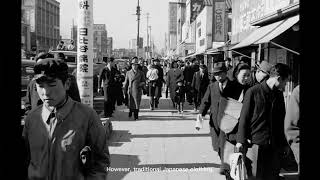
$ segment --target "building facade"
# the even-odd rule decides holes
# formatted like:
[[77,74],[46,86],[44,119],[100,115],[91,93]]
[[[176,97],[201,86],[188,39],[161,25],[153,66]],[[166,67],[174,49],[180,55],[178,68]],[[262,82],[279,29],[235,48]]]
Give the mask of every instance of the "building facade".
[[73,25],[71,29],[71,37],[70,35],[71,38],[74,42],[75,49],[77,49],[77,25]]
[[169,7],[168,12],[169,16],[168,23],[168,53],[167,51],[168,56],[173,56],[177,47],[177,15],[178,3],[174,2],[169,2]]
[[108,57],[112,56],[113,46],[113,38],[111,37],[107,37],[107,55]]
[[22,0],[22,10],[23,14],[22,15],[25,20],[26,24],[30,25],[30,42],[32,50],[43,51],[47,51],[51,48],[55,48],[59,42],[60,36],[60,3],[55,0]]
[[93,36],[94,42],[93,40],[93,45],[94,59],[93,57],[94,62],[101,62],[103,61],[103,57],[106,57],[107,55],[107,34],[106,25],[104,24],[94,24],[93,27]]

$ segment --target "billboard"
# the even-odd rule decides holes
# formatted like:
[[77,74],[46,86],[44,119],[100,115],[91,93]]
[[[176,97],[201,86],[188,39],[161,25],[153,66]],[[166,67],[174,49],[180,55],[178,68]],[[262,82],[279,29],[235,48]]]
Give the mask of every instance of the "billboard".
[[213,7],[211,6],[206,6],[196,19],[196,53],[203,53],[206,49],[211,48],[212,44],[212,13]]
[[233,0],[232,3],[232,36],[231,40],[232,44],[239,42],[250,34],[256,27],[250,25],[250,23],[263,17],[267,15],[275,12],[278,10],[288,6],[294,2],[291,0]]

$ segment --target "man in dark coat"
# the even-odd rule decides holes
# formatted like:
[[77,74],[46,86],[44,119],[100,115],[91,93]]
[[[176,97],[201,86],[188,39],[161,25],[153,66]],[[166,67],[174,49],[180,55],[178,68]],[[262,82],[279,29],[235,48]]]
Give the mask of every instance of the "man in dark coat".
[[185,80],[186,94],[187,102],[190,104],[192,104],[193,100],[193,98],[191,86],[192,81],[194,72],[193,71],[192,66],[191,66],[189,61],[187,61],[184,69],[183,72]]
[[155,95],[155,108],[158,108],[159,100],[161,96],[162,98],[162,87],[165,82],[164,78],[164,74],[163,69],[161,66],[160,61],[158,58],[154,60],[155,66],[158,71],[158,79],[156,84]]
[[194,74],[192,82],[191,87],[193,91],[194,97],[194,108],[196,112],[206,91],[210,81],[209,79],[208,72],[205,65],[200,65],[200,70]]
[[210,120],[209,122],[213,148],[219,155],[221,158],[221,151],[223,147],[224,139],[220,139],[225,137],[220,129],[220,119],[218,119],[218,114],[220,97],[229,97],[234,99],[238,99],[240,94],[235,89],[236,85],[234,81],[230,81],[227,77],[227,70],[224,62],[214,63],[213,74],[215,78],[217,80],[209,85],[203,98],[199,109],[199,113],[203,118],[207,113],[207,112],[210,107]]
[[[114,95],[115,92],[116,82],[115,80],[116,74],[119,74],[118,70],[114,67],[114,58],[109,58],[109,59],[106,66],[103,68],[101,70],[99,74],[98,84],[99,90],[98,88],[98,93],[101,93],[102,89],[104,92],[104,117],[111,117],[114,110],[115,109],[114,106],[116,98]],[[102,82],[103,80],[103,87],[101,86]]]
[[283,94],[290,72],[289,68],[286,64],[277,63],[272,69],[269,78],[261,83],[254,86],[248,89],[245,95],[239,121],[237,136],[236,140],[237,140],[236,148],[245,154],[250,160],[251,164],[247,166],[248,175],[249,177],[265,179],[277,179],[280,172],[280,154],[287,144],[284,132],[285,104]]

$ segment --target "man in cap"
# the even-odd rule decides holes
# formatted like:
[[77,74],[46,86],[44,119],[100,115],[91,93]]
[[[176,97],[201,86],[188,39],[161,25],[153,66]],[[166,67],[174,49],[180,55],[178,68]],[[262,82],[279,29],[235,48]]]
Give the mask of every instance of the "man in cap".
[[[101,69],[100,74],[99,72],[98,87],[98,93],[102,93],[101,92],[103,89],[104,99],[104,117],[109,118],[107,117],[111,117],[113,112],[115,108],[115,98],[114,96],[116,83],[115,78],[116,74],[120,74],[116,68],[115,69],[114,58],[112,57],[110,58],[109,58],[105,67]],[[102,83],[103,80],[103,85]]]
[[[106,179],[107,174],[106,169],[110,164],[110,157],[107,142],[107,137],[103,126],[95,110],[88,106],[73,100],[67,95],[66,91],[69,87],[70,83],[68,77],[68,65],[60,60],[48,58],[41,61],[38,61],[34,67],[35,79],[37,91],[43,104],[32,110],[26,117],[23,132],[23,137],[25,141],[28,154],[28,179]],[[87,155],[83,156],[85,152]]]
[[237,86],[235,81],[230,81],[227,76],[227,69],[223,61],[214,64],[213,71],[213,75],[216,81],[208,85],[208,87],[202,100],[200,105],[198,117],[203,119],[210,107],[210,118],[209,122],[212,141],[213,150],[216,151],[221,159],[222,161],[223,155],[223,151],[225,140],[225,134],[221,131],[219,126],[221,119],[218,118],[218,112],[220,104],[220,97],[228,98],[229,97],[233,99],[238,99],[241,94],[234,90]]
[[140,107],[142,93],[142,89],[145,85],[145,81],[146,81],[144,74],[141,70],[138,69],[139,63],[137,58],[133,58],[131,63],[132,69],[126,73],[126,75],[124,85],[124,93],[128,102],[127,102],[129,110],[129,118],[133,117],[132,116],[132,112],[134,115],[134,120],[138,120],[139,107]]
[[248,89],[244,97],[243,104],[240,115],[237,135],[236,140],[237,141],[236,148],[245,154],[251,163],[251,167],[248,171],[249,178],[266,179],[278,179],[280,171],[280,155],[288,145],[284,133],[285,106],[283,93],[290,74],[290,70],[287,64],[278,63],[272,67],[269,78],[258,84]]
[[160,61],[157,57],[154,61],[155,67],[158,71],[158,77],[156,85],[155,94],[155,108],[158,108],[159,100],[161,96],[162,98],[162,87],[165,82],[164,78],[164,74],[163,69],[161,66]]
[[[34,79],[32,79],[28,85],[27,90],[25,104],[26,115],[30,110],[35,108],[43,103],[40,98],[36,90],[36,84]],[[81,102],[77,84],[76,83],[75,79],[72,79],[72,75],[68,75],[68,79],[69,77],[71,79],[71,83],[69,89],[67,89],[67,93],[72,99],[76,101]],[[35,62],[39,62],[47,58],[54,58],[54,55],[53,55],[49,53],[42,52],[38,54],[35,60],[37,61]]]

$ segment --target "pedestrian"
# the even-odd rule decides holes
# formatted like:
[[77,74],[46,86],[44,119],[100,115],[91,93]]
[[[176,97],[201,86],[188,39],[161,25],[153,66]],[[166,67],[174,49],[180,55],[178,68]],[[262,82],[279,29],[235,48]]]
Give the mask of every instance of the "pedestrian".
[[148,62],[147,61],[143,61],[142,68],[143,73],[144,71],[145,77],[148,71]]
[[67,49],[66,48],[64,44],[64,41],[61,40],[61,42],[60,40],[56,48],[58,50],[59,50],[63,51]]
[[169,89],[170,94],[170,98],[172,102],[174,110],[175,109],[176,109],[175,97],[175,90],[177,86],[176,82],[181,79],[184,80],[183,72],[178,68],[178,66],[177,61],[173,61],[171,65],[171,69],[168,71],[167,76],[167,82],[166,80],[167,89]]
[[183,83],[183,80],[179,78],[178,79],[176,83],[177,85],[175,91],[175,102],[177,105],[178,113],[181,114],[183,113],[185,98],[185,87]]
[[68,52],[69,51],[73,51],[75,47],[74,43],[74,39],[73,41],[71,38],[70,43],[67,47]]
[[256,64],[256,68],[257,68],[252,74],[252,85],[254,85],[263,81],[266,79],[270,78],[269,77],[272,66],[273,65],[269,63],[265,60],[260,63],[261,64]]
[[[104,97],[104,117],[108,118],[113,116],[112,115],[112,114],[115,108],[114,106],[116,97],[114,96],[116,83],[115,78],[116,74],[119,74],[118,70],[114,67],[114,58],[112,57],[110,58],[109,58],[107,63],[105,67],[100,70],[98,82],[98,93],[102,93],[100,92],[103,91]],[[103,80],[103,85],[102,83]]]
[[151,63],[148,67],[148,71],[146,77],[147,82],[146,82],[148,85],[148,95],[150,98],[150,110],[154,110],[155,106],[155,92],[158,79],[158,70],[156,69],[156,65],[151,65]]
[[200,65],[200,70],[193,75],[193,77],[192,82],[190,87],[191,87],[194,97],[194,110],[196,113],[201,103],[201,99],[202,99],[205,93],[210,82],[208,73],[207,68],[205,65]]
[[164,83],[165,85],[164,75],[164,71],[162,67],[161,66],[160,61],[158,58],[154,60],[155,66],[155,67],[158,71],[158,79],[156,84],[155,95],[155,108],[158,108],[160,98],[162,97],[162,88]]
[[[25,102],[25,114],[28,114],[29,111],[35,108],[43,103],[40,98],[37,92],[36,87],[36,83],[34,79],[32,79],[29,83],[27,89],[26,97]],[[81,101],[77,85],[76,83],[70,74],[68,74],[68,77],[71,82],[71,83],[67,90],[67,94],[74,100],[80,102],[82,102]],[[39,62],[47,58],[54,58],[54,55],[53,55],[49,53],[48,53],[43,52],[39,53],[35,59],[36,62]]]
[[233,77],[233,75],[234,67],[232,63],[232,59],[228,57],[227,57],[224,62],[225,62],[227,69],[227,75],[230,80],[234,80]]
[[134,120],[138,120],[139,109],[141,101],[142,91],[142,89],[145,85],[145,81],[146,83],[145,77],[142,71],[138,70],[138,65],[139,67],[138,60],[134,58],[133,57],[131,64],[132,64],[132,68],[131,70],[127,72],[125,79],[124,86],[124,93],[128,102],[129,114],[129,118],[133,117],[132,116],[132,112],[134,115]]
[[190,61],[188,61],[187,60],[186,65],[183,72],[185,80],[186,94],[186,99],[190,106],[191,104],[192,106],[193,100],[193,94],[191,86],[193,78],[193,74],[194,74]]
[[[222,130],[220,135],[222,136],[221,138],[222,142],[221,143],[222,147],[221,156],[221,163],[222,165],[220,170],[221,174],[225,175],[227,180],[230,179],[230,170],[231,172],[229,160],[230,155],[234,153],[236,151],[234,151],[236,143],[237,125],[235,125],[234,129],[229,132],[225,132]],[[235,69],[235,76],[234,78],[236,83],[235,84],[234,90],[233,90],[235,94],[239,94],[239,98],[234,100],[236,100],[240,103],[244,102],[243,101],[243,97],[248,89],[251,87],[250,72],[251,69],[248,64],[244,63],[240,63]]]
[[251,163],[246,165],[248,176],[253,178],[270,179],[275,179],[279,178],[280,168],[280,155],[287,145],[284,130],[285,106],[283,92],[288,81],[290,70],[288,66],[282,63],[278,63],[272,67],[270,77],[266,80],[248,89],[244,98],[240,116],[236,141],[237,141],[236,148],[244,154],[249,159]]
[[[237,88],[236,82],[229,80],[227,76],[227,69],[224,62],[223,61],[215,63],[212,71],[213,75],[216,80],[208,85],[204,97],[203,97],[200,105],[198,117],[202,117],[203,119],[210,107],[210,118],[209,123],[210,127],[210,131],[212,142],[213,150],[217,152],[222,161],[223,155],[223,151],[225,140],[225,136],[219,127],[220,123],[220,119],[218,117],[220,102],[221,97],[227,98],[238,99],[239,95],[238,91],[235,91],[236,86]],[[222,169],[224,167],[219,167]]]
[[291,148],[298,166],[298,173],[300,169],[300,160],[299,162],[300,156],[300,150],[299,152],[300,146],[300,123],[301,125],[300,116],[300,96],[299,98],[300,90],[300,85],[299,85],[294,88],[292,93],[287,104],[287,108],[286,111],[284,129],[285,127],[284,133],[285,131],[286,138]]
[[69,85],[67,64],[58,59],[48,58],[37,62],[34,68],[35,79],[38,93],[43,104],[32,110],[26,117],[22,136],[25,141],[28,154],[28,179],[57,179],[61,180],[74,179],[106,179],[107,173],[106,168],[110,166],[110,156],[107,143],[107,136],[100,120],[95,110],[88,106],[73,100],[67,95],[66,90]]

